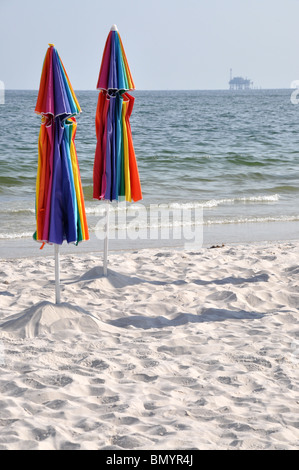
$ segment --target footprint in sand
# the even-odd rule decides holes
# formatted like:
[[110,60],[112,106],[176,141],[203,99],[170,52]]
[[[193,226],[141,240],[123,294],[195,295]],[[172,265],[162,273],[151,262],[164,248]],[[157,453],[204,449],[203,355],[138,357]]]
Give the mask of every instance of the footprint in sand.
[[158,376],[150,376],[146,374],[135,374],[133,377],[137,380],[145,382],[152,382],[156,380],[157,380]]

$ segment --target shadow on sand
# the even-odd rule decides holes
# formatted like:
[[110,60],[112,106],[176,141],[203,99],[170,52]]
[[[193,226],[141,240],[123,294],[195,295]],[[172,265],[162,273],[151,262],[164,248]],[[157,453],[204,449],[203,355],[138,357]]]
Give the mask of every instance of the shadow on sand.
[[84,281],[90,281],[98,279],[103,279],[110,283],[113,287],[118,288],[146,283],[159,286],[192,284],[201,285],[224,285],[228,284],[235,285],[250,283],[268,282],[269,278],[269,275],[264,273],[258,274],[248,278],[230,276],[222,279],[211,280],[207,281],[198,279],[190,279],[187,281],[183,279],[179,279],[174,281],[170,281],[166,280],[164,281],[152,279],[147,279],[130,275],[123,274],[113,270],[109,269],[107,277],[104,276],[102,267],[94,267],[79,278],[65,283],[68,284],[72,284]]
[[141,315],[132,316],[109,321],[108,323],[116,327],[127,328],[132,326],[136,328],[145,329],[173,327],[181,326],[190,323],[196,323],[217,322],[229,320],[251,320],[263,318],[267,314],[263,314],[255,312],[249,312],[242,310],[238,311],[223,309],[210,308],[203,311],[203,312],[197,315],[184,313],[179,314],[176,318],[170,320],[162,316],[152,317],[148,317]]

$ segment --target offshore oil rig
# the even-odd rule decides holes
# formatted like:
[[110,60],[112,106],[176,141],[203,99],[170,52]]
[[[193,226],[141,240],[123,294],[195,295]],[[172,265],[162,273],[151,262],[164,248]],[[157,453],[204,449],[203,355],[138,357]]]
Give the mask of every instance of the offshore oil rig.
[[230,79],[229,84],[230,90],[248,90],[252,88],[253,84],[254,83],[250,80],[246,78],[240,77],[233,77],[232,73],[232,69],[230,69]]

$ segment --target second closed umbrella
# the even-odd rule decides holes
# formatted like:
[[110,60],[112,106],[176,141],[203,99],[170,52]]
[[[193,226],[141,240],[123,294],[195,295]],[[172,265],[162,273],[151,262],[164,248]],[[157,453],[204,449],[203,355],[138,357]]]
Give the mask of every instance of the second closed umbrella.
[[[114,24],[108,35],[105,46],[97,86],[99,90],[98,103],[96,113],[96,130],[97,142],[95,154],[93,176],[93,197],[97,199],[111,201],[125,200],[129,202],[142,200],[142,192],[137,162],[134,148],[130,121],[135,99],[129,92],[135,88],[123,45],[117,28]],[[107,210],[106,233],[104,251],[104,274],[107,275],[108,227],[108,207]]]
[[56,262],[56,302],[60,303],[58,257],[58,247],[65,241],[76,244],[81,241],[89,239],[89,234],[85,211],[85,206],[75,142],[77,125],[75,117],[82,111],[56,48],[51,43],[46,54],[43,66],[38,96],[35,110],[42,118],[38,146],[38,165],[36,185],[36,230],[34,237],[38,242],[55,244]]

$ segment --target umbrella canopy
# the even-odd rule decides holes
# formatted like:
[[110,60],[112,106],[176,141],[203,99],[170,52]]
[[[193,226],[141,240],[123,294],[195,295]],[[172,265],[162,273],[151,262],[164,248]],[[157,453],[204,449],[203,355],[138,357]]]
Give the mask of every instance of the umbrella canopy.
[[116,25],[113,25],[108,35],[104,49],[100,71],[97,85],[97,89],[110,90],[131,90],[135,89],[135,85],[130,70],[121,38],[117,29]]
[[61,245],[65,239],[69,243],[77,243],[83,240],[88,240],[89,236],[85,210],[85,206],[75,142],[75,138],[77,126],[75,116],[80,113],[81,109],[65,69],[58,53],[54,46],[50,44],[45,57],[41,77],[40,85],[35,112],[41,115],[41,125],[38,144],[38,165],[36,187],[36,230],[34,237],[37,241]]
[[133,143],[130,121],[135,99],[128,91],[136,88],[134,84],[120,36],[114,24],[109,33],[104,50],[97,87],[100,89],[96,113],[96,129],[97,143],[94,162],[93,181],[93,198],[112,201],[123,198],[128,202],[142,200],[142,194],[138,168]]

